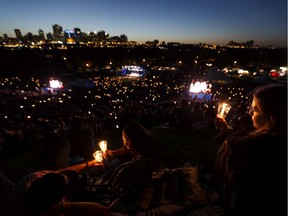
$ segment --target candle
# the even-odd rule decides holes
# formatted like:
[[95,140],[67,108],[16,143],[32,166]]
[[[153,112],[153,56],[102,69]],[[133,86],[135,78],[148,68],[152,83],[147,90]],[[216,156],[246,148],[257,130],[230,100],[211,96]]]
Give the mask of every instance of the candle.
[[95,158],[96,162],[100,162],[99,163],[103,161],[102,151],[98,150],[94,152],[93,157]]
[[100,141],[98,144],[100,148],[100,149],[104,154],[106,152],[107,148],[107,141],[103,140],[104,141]]
[[230,110],[231,109],[231,105],[230,105],[226,103],[219,103],[218,107],[217,116],[221,118],[225,118]]

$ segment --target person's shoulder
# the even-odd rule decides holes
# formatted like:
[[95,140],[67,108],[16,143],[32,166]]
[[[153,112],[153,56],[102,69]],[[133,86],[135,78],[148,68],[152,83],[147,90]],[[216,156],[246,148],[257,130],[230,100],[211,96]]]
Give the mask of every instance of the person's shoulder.
[[41,171],[36,171],[28,174],[20,179],[19,180],[17,183],[17,185],[21,185],[23,183],[27,186],[28,186],[36,180],[47,174],[51,172],[52,172],[54,171],[47,170],[43,170]]
[[100,204],[93,202],[67,202],[63,204],[62,209],[62,213],[63,213],[68,216],[71,215],[83,215],[88,216],[101,215],[103,216],[108,215],[106,216],[110,215],[110,211],[108,207],[100,205]]
[[257,139],[256,136],[252,136],[251,133],[252,132],[255,130],[253,126],[247,126],[242,128],[241,128],[237,130],[229,130],[229,134],[227,138],[228,142],[231,143],[236,143],[246,141]]
[[152,167],[153,161],[149,158],[143,157],[139,157],[134,160],[127,162],[126,162],[123,164],[122,165],[123,168],[129,168],[136,171],[138,170],[139,171],[146,169],[148,168],[146,167]]
[[134,160],[123,163],[123,165],[129,166],[134,165],[140,164],[149,163],[153,160],[149,159],[151,158],[145,157],[140,156],[134,159]]
[[30,173],[23,177],[18,180],[15,185],[15,192],[18,194],[24,194],[27,190],[34,182],[42,177],[47,174],[50,173],[54,172],[55,171],[47,170],[43,170],[41,171],[37,171]]
[[134,163],[149,163],[153,160],[151,158],[145,157],[141,157],[137,158],[135,161],[134,159]]

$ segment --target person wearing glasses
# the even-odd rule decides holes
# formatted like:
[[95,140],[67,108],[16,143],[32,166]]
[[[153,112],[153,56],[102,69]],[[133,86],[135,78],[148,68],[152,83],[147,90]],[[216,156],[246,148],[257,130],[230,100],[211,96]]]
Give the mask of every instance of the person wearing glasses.
[[[223,206],[227,215],[287,215],[287,85],[270,84],[261,86],[254,92],[252,104],[249,113],[251,115],[253,126],[249,126],[229,133],[217,152],[214,165],[213,175],[214,185],[220,195]],[[225,119],[219,119],[218,126],[224,130],[228,131],[228,125]]]

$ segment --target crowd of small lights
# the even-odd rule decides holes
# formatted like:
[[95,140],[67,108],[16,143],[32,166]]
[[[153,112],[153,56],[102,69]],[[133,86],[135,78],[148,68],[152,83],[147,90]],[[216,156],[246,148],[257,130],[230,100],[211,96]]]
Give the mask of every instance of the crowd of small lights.
[[[160,108],[162,112],[169,112],[180,104],[180,100],[189,93],[190,84],[192,80],[190,76],[183,77],[185,81],[180,81],[171,77],[161,78],[157,75],[149,77],[136,77],[132,78],[120,77],[91,77],[90,79],[95,84],[94,88],[87,89],[79,91],[72,88],[65,88],[65,81],[63,89],[49,89],[47,83],[40,83],[39,79],[32,77],[28,80],[24,82],[19,77],[5,78],[0,79],[1,86],[0,91],[1,98],[12,103],[12,108],[3,111],[0,115],[2,119],[14,118],[19,112],[23,113],[26,119],[31,121],[34,117],[39,121],[48,122],[53,112],[59,113],[60,111],[87,118],[97,115],[99,118],[108,119],[115,122],[114,126],[118,128],[119,115],[127,109],[133,109],[142,110],[144,107],[155,114]],[[224,100],[229,102],[235,104],[241,101],[247,101],[249,97],[245,88],[224,86],[219,87],[214,93],[212,89],[213,98],[212,101],[203,101],[203,107],[216,109],[218,101]],[[49,117],[46,111],[52,108],[54,112],[50,111]]]

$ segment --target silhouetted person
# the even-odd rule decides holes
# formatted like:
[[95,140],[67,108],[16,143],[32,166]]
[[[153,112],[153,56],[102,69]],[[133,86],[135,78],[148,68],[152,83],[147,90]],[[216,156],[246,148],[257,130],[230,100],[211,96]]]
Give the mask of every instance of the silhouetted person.
[[[234,132],[230,133],[219,149],[215,160],[214,175],[214,179],[218,190],[222,197],[225,210],[233,215],[287,215],[287,87],[280,85],[269,85],[259,87],[253,95],[252,107],[250,111],[252,118],[253,126],[246,127]],[[217,124],[224,130],[229,127],[225,119],[219,118]]]

